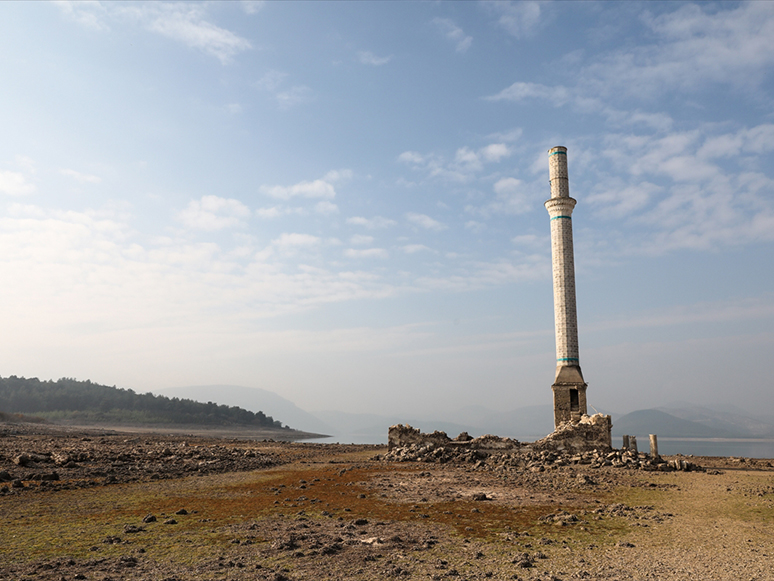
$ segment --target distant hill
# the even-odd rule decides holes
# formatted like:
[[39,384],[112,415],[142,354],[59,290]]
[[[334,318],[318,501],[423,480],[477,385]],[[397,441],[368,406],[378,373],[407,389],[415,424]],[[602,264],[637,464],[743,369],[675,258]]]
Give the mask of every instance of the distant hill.
[[718,408],[685,404],[678,407],[662,407],[656,408],[679,418],[697,423],[710,428],[725,430],[750,438],[769,438],[774,437],[774,425],[767,419],[754,417],[744,410],[730,406],[722,409]]
[[233,406],[221,405],[212,402],[202,403],[188,399],[170,398],[149,393],[137,394],[133,390],[106,386],[86,381],[64,378],[54,381],[41,381],[37,378],[9,377],[0,379],[0,411],[12,414],[16,413],[31,414],[50,420],[74,423],[132,425],[171,424],[211,426],[237,426],[282,429],[282,423],[259,411],[254,412]]
[[662,437],[700,438],[732,438],[743,437],[739,432],[720,427],[712,426],[681,418],[657,409],[649,409],[645,410],[638,410],[622,416],[613,418],[613,435],[620,435],[625,434],[634,435],[643,438],[650,434],[656,434]]
[[168,388],[156,390],[157,394],[169,397],[187,398],[201,402],[216,401],[221,404],[240,407],[255,412],[260,410],[264,413],[277,417],[281,417],[285,423],[296,429],[319,434],[330,434],[334,432],[334,428],[326,422],[303,410],[290,401],[273,392],[265,389],[231,385],[204,385]]

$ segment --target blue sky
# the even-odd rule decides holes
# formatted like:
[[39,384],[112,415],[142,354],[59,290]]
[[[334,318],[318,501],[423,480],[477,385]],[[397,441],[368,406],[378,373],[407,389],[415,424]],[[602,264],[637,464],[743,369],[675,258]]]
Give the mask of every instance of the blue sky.
[[735,405],[774,414],[769,362],[774,342],[774,139],[773,78],[774,3],[584,2],[350,2],[82,3],[0,3],[0,301],[4,331],[0,336],[0,375],[73,377],[145,391],[180,385],[230,383],[271,389],[307,409],[436,414],[474,404],[502,410],[550,402],[554,360],[549,221],[543,202],[549,197],[547,149],[558,144],[568,148],[571,193],[578,201],[574,216],[581,363],[593,406],[624,412],[678,400]]

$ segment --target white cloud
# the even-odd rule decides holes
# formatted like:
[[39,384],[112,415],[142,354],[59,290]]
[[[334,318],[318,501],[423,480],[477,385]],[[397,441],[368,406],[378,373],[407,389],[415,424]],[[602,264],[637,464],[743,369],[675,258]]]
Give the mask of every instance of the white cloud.
[[768,2],[748,2],[722,10],[715,10],[706,5],[689,4],[655,17],[645,11],[641,19],[654,41],[649,44],[624,48],[596,57],[588,65],[576,67],[575,86],[551,86],[521,81],[486,99],[519,101],[529,98],[540,99],[561,107],[571,102],[577,109],[601,112],[614,122],[625,124],[645,124],[661,130],[668,130],[673,122],[663,114],[620,111],[604,102],[619,102],[622,96],[651,99],[667,92],[693,93],[706,90],[707,86],[715,83],[735,85],[746,88],[758,88],[768,76],[774,63],[774,51],[770,50],[771,39],[774,35],[774,5]]
[[418,164],[423,164],[426,158],[417,152],[411,151],[407,151],[402,153],[398,156],[398,160],[405,163]]
[[316,198],[333,199],[336,194],[334,186],[330,183],[322,179],[310,181],[303,181],[291,186],[261,186],[261,192],[272,197],[279,199],[288,200],[295,197],[308,198]]
[[379,57],[375,55],[369,51],[359,51],[358,54],[358,61],[362,64],[373,66],[380,66],[386,64],[392,60],[392,55],[384,57]]
[[275,206],[267,208],[260,208],[255,211],[255,215],[262,218],[272,219],[291,214],[302,215],[306,214],[307,212],[304,208],[283,206]]
[[488,136],[489,139],[494,139],[503,142],[513,142],[519,140],[523,134],[523,130],[520,128],[515,128],[509,131],[495,133]]
[[511,150],[503,143],[494,143],[496,144],[491,144],[481,149],[480,154],[486,162],[499,162],[504,158],[510,156]]
[[305,103],[313,100],[313,93],[311,89],[304,85],[292,86],[288,91],[278,92],[275,96],[281,108],[287,109],[298,104]]
[[281,89],[289,75],[287,73],[270,69],[257,81],[253,84],[257,89],[271,93],[274,97],[281,109],[285,110],[299,104],[309,102],[314,99],[314,93],[308,86],[302,85],[295,85],[286,89]]
[[272,240],[271,245],[281,251],[289,251],[291,252],[299,248],[313,248],[317,247],[321,244],[322,239],[316,236],[300,233],[283,233],[276,239]]
[[[485,163],[498,162],[511,154],[510,148],[504,143],[493,143],[477,150],[464,146],[457,149],[452,162],[447,162],[442,156],[435,154],[424,154],[414,151],[405,151],[398,156],[398,161],[410,165],[415,170],[427,172],[428,176],[432,178],[439,178],[461,183],[469,182],[473,179],[475,174],[483,169]],[[413,184],[404,180],[401,185]]]
[[30,194],[35,191],[35,185],[27,181],[27,180],[23,173],[18,172],[6,171],[0,170],[0,193],[2,193],[13,196],[18,196]]
[[774,239],[774,201],[767,193],[774,192],[774,180],[754,168],[763,161],[762,155],[774,149],[774,132],[770,123],[723,133],[713,126],[663,135],[608,134],[600,151],[587,151],[588,157],[604,160],[604,168],[595,179],[598,184],[588,198],[600,217],[625,222],[628,234],[616,247],[620,252],[659,254],[678,248],[705,249]]
[[389,254],[387,250],[380,248],[369,248],[367,249],[348,249],[344,251],[344,255],[349,258],[376,258],[385,259],[389,257]]
[[354,245],[369,245],[373,243],[374,237],[372,236],[356,234],[350,238],[350,243]]
[[480,208],[476,208],[470,205],[466,209],[467,211],[477,213],[483,216],[488,217],[494,214],[509,214],[516,215],[526,213],[532,209],[531,203],[533,198],[531,188],[527,188],[521,180],[511,177],[506,178],[502,178],[494,184],[493,189],[496,195],[494,200]]
[[319,201],[315,206],[315,212],[325,215],[330,215],[335,213],[339,213],[339,209],[337,205],[327,200]]
[[353,173],[351,169],[344,169],[340,170],[332,170],[326,173],[323,179],[328,182],[333,182],[333,183],[352,179]]
[[265,4],[265,0],[241,0],[241,5],[245,13],[250,15],[255,14],[262,10]]
[[106,9],[101,2],[95,1],[85,2],[61,0],[54,2],[66,17],[84,27],[96,30],[110,30],[105,20],[106,15]]
[[469,49],[472,43],[473,39],[471,36],[465,34],[463,30],[450,19],[446,18],[434,18],[433,22],[445,36],[448,39],[455,43],[455,48],[458,53],[465,53]]
[[97,176],[81,173],[71,169],[61,169],[60,172],[61,174],[72,178],[79,182],[86,183],[100,183],[102,179]]
[[199,50],[217,58],[224,64],[228,63],[235,55],[252,47],[250,42],[230,31],[215,25],[205,20],[204,5],[173,5],[151,5],[156,7],[156,14],[150,18],[147,24],[148,29],[182,43],[191,48]]
[[475,233],[483,232],[486,228],[486,224],[472,220],[465,223],[465,228]]
[[402,250],[407,254],[414,254],[418,252],[425,251],[432,252],[430,253],[435,253],[436,251],[424,245],[420,244],[410,244],[408,245],[403,245]]
[[289,74],[272,69],[270,69],[265,73],[263,77],[254,83],[254,86],[259,89],[272,92],[276,91],[283,83]]
[[457,150],[455,154],[455,163],[457,167],[469,172],[478,171],[483,167],[479,157],[479,154],[466,147],[462,147]]
[[379,216],[376,216],[370,219],[363,217],[353,217],[347,218],[346,223],[348,224],[366,227],[368,229],[380,229],[394,226],[398,223],[393,220]]
[[520,1],[512,2],[497,1],[495,2],[487,2],[486,5],[499,16],[498,22],[505,30],[518,39],[532,36],[540,23],[541,13],[541,3],[536,1]]
[[601,214],[610,217],[621,217],[629,215],[646,207],[653,198],[662,191],[662,188],[652,183],[645,181],[627,185],[620,179],[616,179],[604,185],[602,190],[594,193],[587,197],[588,202],[601,208]]
[[150,32],[156,33],[181,43],[190,48],[195,49],[215,57],[225,64],[239,53],[252,48],[252,44],[246,39],[209,21],[206,2],[193,4],[154,2],[131,4],[92,1],[90,2],[56,2],[67,17],[85,27],[100,30],[109,30],[108,21],[129,22],[138,24]]
[[199,200],[192,200],[186,209],[179,213],[178,219],[189,228],[212,231],[244,225],[244,219],[251,215],[249,208],[236,199],[229,199],[211,195],[203,197]]
[[417,213],[410,212],[406,214],[407,220],[416,225],[429,230],[437,231],[441,231],[447,228],[446,225],[426,215]]
[[485,97],[486,100],[494,101],[507,100],[516,102],[531,98],[549,101],[556,106],[564,105],[570,101],[571,97],[569,89],[560,85],[556,86],[549,86],[537,83],[527,82],[516,82],[494,95]]

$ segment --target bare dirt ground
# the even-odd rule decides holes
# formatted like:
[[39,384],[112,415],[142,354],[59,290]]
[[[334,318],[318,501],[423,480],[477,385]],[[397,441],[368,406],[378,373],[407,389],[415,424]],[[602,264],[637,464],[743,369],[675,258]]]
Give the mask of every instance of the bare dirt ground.
[[379,459],[381,447],[265,442],[195,436],[62,430],[43,425],[0,425],[0,581],[13,580],[257,580],[422,579],[459,581],[476,579],[567,580],[575,579],[682,580],[774,580],[774,471],[769,460],[690,458],[693,463],[710,468],[705,472],[661,472],[581,465],[549,466],[542,471],[493,469],[483,464],[388,463]]

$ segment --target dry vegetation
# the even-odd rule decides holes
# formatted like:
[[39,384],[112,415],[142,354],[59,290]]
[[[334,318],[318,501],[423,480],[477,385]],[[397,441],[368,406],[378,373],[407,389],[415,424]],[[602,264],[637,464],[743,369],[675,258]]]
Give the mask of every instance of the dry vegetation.
[[[503,473],[470,466],[382,462],[373,458],[384,449],[371,447],[258,442],[144,434],[63,434],[45,427],[0,426],[0,473],[6,471],[12,480],[0,486],[0,580],[154,580],[353,579],[704,579],[774,579],[774,470],[768,462],[735,462],[724,459],[692,459],[712,469],[707,472],[659,473],[608,467],[564,466],[542,472],[522,471]],[[68,451],[74,460],[68,468],[55,465],[53,450]],[[21,467],[13,461],[24,452],[38,460]],[[57,473],[59,480],[40,480],[39,475]]]

